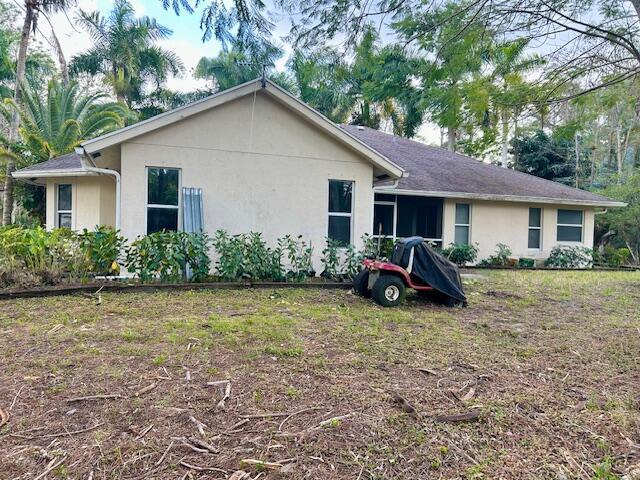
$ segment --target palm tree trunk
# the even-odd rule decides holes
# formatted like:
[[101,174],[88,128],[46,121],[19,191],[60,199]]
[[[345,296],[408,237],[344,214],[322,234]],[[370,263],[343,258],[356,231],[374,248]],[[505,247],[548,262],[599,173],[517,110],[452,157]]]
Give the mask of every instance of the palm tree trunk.
[[616,151],[617,169],[617,173],[620,175],[622,172],[623,155],[622,154],[622,147],[621,130],[619,126],[616,129]]
[[501,161],[501,165],[504,169],[508,167],[508,139],[509,131],[508,116],[506,112],[507,111],[503,111],[501,117],[502,115],[502,142]]
[[[34,12],[33,8],[29,2],[25,2],[26,11],[23,24],[18,52],[14,93],[14,101],[16,105],[20,105],[22,96],[21,88],[25,78],[26,58],[30,34],[32,27]],[[7,161],[3,203],[2,224],[7,225],[11,223],[13,210],[14,198],[14,180],[11,173],[15,170],[16,164],[14,158],[9,158]],[[8,137],[9,143],[9,148],[17,140],[19,124],[20,119],[17,111],[13,109]]]
[[54,27],[46,13],[39,9],[39,13],[46,19],[50,27],[53,43],[58,57],[58,61],[61,75],[62,83],[66,87],[69,83],[69,76],[68,65],[65,58],[61,45],[55,31]]

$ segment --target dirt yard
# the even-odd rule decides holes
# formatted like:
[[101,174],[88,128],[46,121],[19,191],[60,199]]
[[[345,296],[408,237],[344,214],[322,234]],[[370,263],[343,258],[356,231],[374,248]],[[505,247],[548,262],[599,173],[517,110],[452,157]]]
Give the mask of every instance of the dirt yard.
[[640,475],[640,273],[566,272],[491,272],[467,281],[469,307],[451,310],[414,295],[402,309],[383,309],[348,292],[296,289],[103,294],[100,304],[85,295],[0,302],[0,423],[0,479],[135,479],[221,478],[350,479],[609,479]]

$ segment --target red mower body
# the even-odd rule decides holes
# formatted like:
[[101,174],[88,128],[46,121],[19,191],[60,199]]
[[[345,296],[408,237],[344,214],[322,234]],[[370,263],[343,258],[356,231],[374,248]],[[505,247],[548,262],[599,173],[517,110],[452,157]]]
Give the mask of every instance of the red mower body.
[[388,262],[383,262],[378,260],[366,259],[363,261],[363,265],[369,272],[369,288],[372,289],[381,272],[395,275],[402,279],[406,287],[414,289],[418,291],[430,291],[435,290],[431,286],[422,282],[407,272],[407,270],[395,264]]

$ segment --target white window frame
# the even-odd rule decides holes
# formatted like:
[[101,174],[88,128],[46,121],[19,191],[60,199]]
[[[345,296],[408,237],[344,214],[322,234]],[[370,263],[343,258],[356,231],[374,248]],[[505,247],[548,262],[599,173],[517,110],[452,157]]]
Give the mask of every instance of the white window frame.
[[[349,244],[353,244],[354,232],[354,224],[353,213],[355,202],[356,180],[340,179],[330,178],[327,183],[327,210],[328,214],[327,221],[327,239],[329,235],[329,217],[349,217],[350,219]],[[330,182],[338,182],[351,183],[352,192],[351,197],[350,212],[332,212],[329,210],[330,206]],[[346,249],[346,246],[341,247]]]
[[[542,231],[543,227],[544,209],[541,207],[529,207],[528,213],[529,213],[528,221],[527,240],[527,250],[537,252],[542,250],[543,246],[543,238]],[[529,241],[528,234],[530,230],[539,230],[539,247],[537,248],[529,247]],[[529,222],[530,222],[530,211],[535,208],[540,210],[540,226],[536,227],[531,226]]]
[[[453,240],[455,245],[456,238],[455,234],[456,230],[456,227],[467,227],[468,235],[467,241],[466,245],[471,245],[471,233],[472,211],[472,204],[464,202],[456,202],[454,205],[454,225]],[[469,214],[468,217],[468,224],[461,224],[457,223],[457,205],[467,205]]]
[[[182,206],[182,169],[177,167],[173,167],[149,165],[145,167],[145,218],[144,222],[145,228],[145,234],[148,234],[148,212],[149,208],[153,208],[176,209],[178,217],[177,222],[177,231],[182,230],[182,220],[181,216]],[[157,169],[178,170],[178,205],[152,204],[148,203],[149,175],[150,169]]]
[[[558,244],[573,245],[578,245],[583,244],[584,240],[584,232],[585,214],[584,210],[567,208],[562,209],[557,209],[556,214],[556,241]],[[575,228],[579,226],[580,228],[580,240],[578,241],[558,240],[558,227],[573,227]],[[582,223],[578,224],[570,224],[558,223],[559,212],[562,210],[569,211],[577,211],[581,212]]]
[[[55,186],[55,214],[54,223],[55,227],[60,228],[60,214],[69,214],[71,217],[71,228],[73,228],[74,222],[73,208],[74,204],[74,185],[71,183],[56,183]],[[59,187],[62,186],[67,186],[67,185],[71,187],[71,210],[59,210]]]

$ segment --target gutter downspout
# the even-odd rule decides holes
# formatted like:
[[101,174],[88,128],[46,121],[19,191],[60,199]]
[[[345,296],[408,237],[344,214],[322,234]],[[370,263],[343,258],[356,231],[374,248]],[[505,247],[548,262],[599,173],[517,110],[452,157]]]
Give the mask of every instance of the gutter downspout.
[[76,153],[82,156],[83,160],[83,169],[87,171],[97,173],[103,175],[113,176],[116,184],[116,198],[115,225],[115,229],[119,231],[121,227],[120,217],[121,219],[121,177],[120,173],[114,170],[94,167],[92,166],[88,166],[86,161],[90,159],[89,155],[86,152],[83,147],[76,148]]

